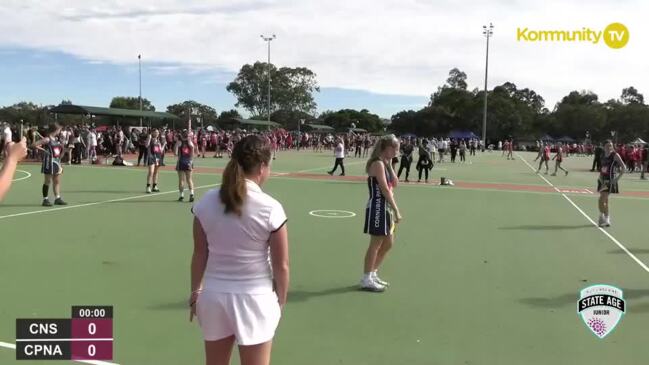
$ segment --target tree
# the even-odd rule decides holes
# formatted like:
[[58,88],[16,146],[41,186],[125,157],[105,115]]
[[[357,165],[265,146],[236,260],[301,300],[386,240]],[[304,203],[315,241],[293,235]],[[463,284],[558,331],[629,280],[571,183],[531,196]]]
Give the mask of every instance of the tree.
[[458,68],[454,68],[449,71],[449,76],[446,81],[448,86],[451,88],[466,90],[468,85],[466,81],[467,77],[466,73],[462,72]]
[[632,86],[622,90],[621,99],[623,103],[628,104],[633,104],[631,103],[640,104],[644,104],[644,99],[643,95],[638,92],[639,91]]
[[357,128],[361,128],[373,132],[383,131],[383,124],[379,116],[371,113],[365,109],[359,111],[351,109],[343,109],[335,112],[329,111],[322,113],[318,119],[324,124],[328,125],[339,131],[347,131],[351,126],[353,122]]
[[[109,106],[111,108],[116,108],[136,110],[140,110],[140,99],[137,97],[128,97],[116,96],[118,97],[113,97]],[[148,99],[144,98],[142,100],[142,111],[155,111],[155,108]]]
[[291,130],[295,130],[298,128],[298,124],[302,119],[306,122],[316,119],[312,115],[301,111],[289,110],[281,109],[276,111],[271,115],[271,119],[276,122],[280,123],[287,129]]
[[48,112],[52,106],[40,106],[33,103],[23,101],[0,109],[0,120],[14,124],[18,124],[22,122],[26,125],[45,125],[52,122],[53,118]]
[[588,91],[572,91],[557,104],[554,111],[554,115],[556,119],[556,134],[566,135],[576,137],[584,136],[585,131],[590,131],[594,138],[600,140],[606,138],[608,133],[604,128],[606,123],[607,117],[606,109],[598,100],[598,96],[592,92]]
[[[272,63],[270,67],[271,85],[271,102],[270,109],[271,113],[280,109],[310,113],[316,110],[316,104],[312,94],[319,91],[314,72],[306,68],[289,68],[285,67],[278,69]],[[226,90],[234,94],[237,99],[235,106],[242,107],[247,110],[253,115],[268,115],[268,63],[256,62],[252,65],[247,64],[242,67],[237,76],[231,83],[227,85]]]
[[[189,113],[194,111],[191,109],[197,109],[199,115],[193,115],[192,120],[196,123],[199,119],[205,125],[216,124],[218,116],[215,109],[207,105],[192,100],[188,100],[180,103],[167,106],[167,112],[175,115],[179,117],[182,125],[186,125],[189,117]],[[192,128],[196,126],[196,124],[192,124]]]

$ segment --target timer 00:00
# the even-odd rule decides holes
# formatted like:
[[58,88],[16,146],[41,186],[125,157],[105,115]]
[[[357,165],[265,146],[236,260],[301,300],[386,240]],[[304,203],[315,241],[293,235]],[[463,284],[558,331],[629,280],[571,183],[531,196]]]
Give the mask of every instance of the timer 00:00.
[[87,309],[80,309],[79,312],[79,317],[84,318],[84,317],[89,318],[100,318],[106,316],[105,309],[93,309],[95,310]]

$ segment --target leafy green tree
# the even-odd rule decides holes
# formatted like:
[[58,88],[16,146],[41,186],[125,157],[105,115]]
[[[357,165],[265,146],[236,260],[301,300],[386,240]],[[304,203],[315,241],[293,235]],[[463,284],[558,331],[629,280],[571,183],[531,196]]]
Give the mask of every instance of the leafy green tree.
[[310,70],[304,67],[294,68],[285,67],[278,69],[271,64],[269,68],[267,63],[256,62],[252,65],[247,64],[242,67],[237,76],[231,83],[227,85],[226,90],[232,93],[237,99],[235,106],[244,108],[253,115],[268,115],[268,73],[270,68],[271,86],[271,103],[270,107],[271,113],[280,109],[310,113],[314,112],[317,106],[313,96],[313,92],[319,92],[315,74]]
[[[116,96],[118,97],[113,97],[109,106],[110,108],[115,108],[138,110],[140,109],[140,101],[139,97],[130,97]],[[144,98],[142,100],[142,111],[155,111],[155,108],[148,99]]]
[[198,121],[201,120],[204,126],[217,124],[218,115],[215,109],[207,105],[191,100],[187,100],[180,103],[167,106],[167,112],[178,116],[181,120],[180,124],[185,125],[187,122],[189,117],[189,113],[194,113],[193,109],[197,111],[197,115],[192,115],[193,127],[197,126]]

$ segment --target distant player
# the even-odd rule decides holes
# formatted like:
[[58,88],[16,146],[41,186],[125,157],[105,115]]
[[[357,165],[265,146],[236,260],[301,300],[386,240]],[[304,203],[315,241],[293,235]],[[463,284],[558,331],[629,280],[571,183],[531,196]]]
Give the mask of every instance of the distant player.
[[399,150],[399,141],[394,135],[382,136],[378,141],[366,165],[367,179],[369,191],[369,197],[366,209],[364,232],[370,235],[370,243],[365,256],[364,265],[364,274],[360,282],[360,288],[367,291],[382,292],[389,284],[378,277],[377,272],[387,253],[393,245],[395,224],[400,222],[402,218],[392,192],[397,180],[397,176],[391,166],[391,160]]
[[147,149],[147,164],[148,168],[147,179],[146,193],[159,192],[158,183],[157,185],[159,174],[159,167],[161,166],[163,153],[163,145],[160,139],[160,133],[158,129],[153,129],[148,137],[145,145]]
[[513,139],[509,139],[506,144],[507,160],[514,160],[513,153]]
[[539,154],[537,156],[534,161],[538,160],[540,158],[539,164],[538,168],[536,172],[537,174],[540,173],[541,168],[544,163],[545,165],[545,173],[547,176],[549,168],[548,163],[550,159],[550,148],[548,143],[541,143],[541,146],[539,150]]
[[44,153],[41,170],[44,175],[44,182],[42,188],[42,195],[43,197],[42,206],[53,206],[49,199],[49,186],[53,183],[53,190],[55,197],[54,205],[68,205],[61,197],[60,191],[61,185],[61,176],[63,172],[63,168],[61,162],[61,158],[64,151],[64,145],[57,138],[61,131],[61,126],[55,123],[49,125],[46,131],[46,137],[35,143],[33,147],[40,150]]
[[177,159],[176,171],[178,172],[179,184],[179,193],[180,195],[178,201],[182,202],[184,199],[184,184],[186,183],[190,190],[189,202],[194,202],[194,186],[192,176],[194,150],[194,146],[189,136],[188,131],[183,131],[179,139],[176,143],[174,150],[178,160]]
[[567,177],[569,171],[565,169],[561,166],[563,159],[564,150],[561,142],[559,142],[557,146],[557,150],[556,154],[553,158],[554,161],[555,159],[555,169],[551,176],[556,176],[557,174],[557,170],[560,169],[564,172]]
[[609,211],[609,194],[615,194],[619,193],[619,189],[618,182],[626,169],[626,166],[618,153],[614,151],[612,141],[607,140],[604,146],[604,153],[601,159],[601,164],[600,173],[597,184],[597,189],[600,194],[599,201],[599,213],[600,211],[599,224],[600,227],[605,226],[607,227],[611,225]]

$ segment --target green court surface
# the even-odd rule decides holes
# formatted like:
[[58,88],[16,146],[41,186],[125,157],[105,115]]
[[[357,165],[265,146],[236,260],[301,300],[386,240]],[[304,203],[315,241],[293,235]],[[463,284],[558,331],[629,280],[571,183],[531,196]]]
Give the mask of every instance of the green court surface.
[[[639,173],[625,175],[620,184],[623,194],[611,198],[612,225],[607,236],[576,209],[597,220],[596,174],[589,172],[590,157],[569,157],[564,164],[572,171],[566,176],[536,175],[526,162],[535,166],[533,153],[522,153],[509,162],[498,152],[480,154],[465,164],[440,163],[433,170],[430,184],[399,184],[395,192],[404,219],[397,229],[397,240],[380,274],[392,284],[385,293],[376,294],[357,291],[368,237],[362,233],[367,187],[364,181],[364,159],[346,158],[347,177],[330,177],[325,172],[333,163],[332,153],[280,152],[272,167],[276,175],[263,188],[283,204],[287,213],[291,252],[291,282],[289,298],[273,347],[273,364],[375,364],[645,364],[649,323],[649,271],[643,263],[649,263],[646,214],[649,198],[649,182],[639,180]],[[177,178],[174,170],[161,172],[160,194],[144,194],[145,171],[141,168],[76,166],[64,167],[63,196],[71,204],[63,209],[40,207],[41,176],[37,165],[22,164],[8,198],[0,205],[0,229],[3,237],[0,258],[0,343],[0,364],[43,364],[36,361],[17,361],[8,344],[15,344],[15,318],[69,318],[71,304],[114,305],[114,363],[126,365],[153,364],[202,364],[203,346],[198,324],[188,322],[189,261],[192,251],[190,203],[177,203]],[[576,312],[580,289],[599,282],[623,288],[628,311],[612,334],[601,340],[590,332]],[[218,184],[226,159],[196,159],[197,198]],[[334,210],[356,213],[348,218],[311,216],[313,210]],[[437,186],[440,176],[451,178],[457,186]],[[232,364],[239,364],[235,350]]]

